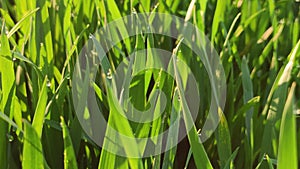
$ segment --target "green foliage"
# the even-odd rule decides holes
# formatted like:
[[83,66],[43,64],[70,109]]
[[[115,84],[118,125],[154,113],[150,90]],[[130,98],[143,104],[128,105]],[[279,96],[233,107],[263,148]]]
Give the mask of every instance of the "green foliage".
[[[1,29],[0,58],[0,158],[1,168],[119,168],[217,168],[286,168],[297,169],[299,160],[299,141],[300,133],[299,126],[300,94],[300,60],[299,1],[291,0],[280,1],[238,0],[151,0],[97,0],[93,1],[75,0],[45,0],[31,1],[1,0],[0,5],[0,25]],[[201,61],[193,59],[195,55],[190,49],[168,37],[147,34],[129,37],[118,43],[107,55],[99,72],[99,79],[91,85],[86,76],[81,83],[93,86],[101,108],[109,124],[123,134],[132,137],[153,137],[152,143],[159,145],[163,142],[154,137],[169,128],[171,124],[175,124],[165,142],[173,148],[161,155],[142,158],[129,158],[116,155],[99,147],[83,130],[74,110],[78,105],[73,105],[72,94],[72,73],[81,50],[91,34],[114,20],[136,12],[141,13],[149,12],[150,18],[154,16],[151,12],[169,13],[178,16],[195,25],[208,36],[220,56],[225,72],[227,87],[226,105],[224,110],[219,110],[220,122],[213,136],[202,144],[199,140],[199,134],[209,111],[211,92],[207,70]],[[106,77],[108,73],[114,73],[117,66],[130,54],[136,51],[155,47],[161,48],[175,53],[189,66],[197,81],[200,98],[199,114],[195,122],[191,121],[190,113],[183,92],[186,88],[185,81],[179,86],[178,77],[171,77],[159,70],[153,70],[137,73],[141,69],[155,63],[148,56],[156,54],[150,52],[142,54],[134,60],[128,61],[128,65],[132,66],[133,72],[125,74],[125,79],[129,79],[133,74],[138,73],[131,81],[125,81],[124,85],[130,89],[126,95],[137,109],[144,110],[150,107],[156,89],[162,90],[167,98],[165,116],[158,118],[152,122],[139,124],[128,120],[119,114],[123,111],[110,86],[115,87],[113,82]],[[126,153],[133,152],[143,154],[146,144],[142,142],[138,143],[119,140]],[[181,126],[192,129],[187,134],[188,144],[181,146],[175,145]],[[121,23],[117,28],[122,31],[114,30],[108,35],[114,40],[129,36],[125,24]],[[166,31],[172,32],[170,22],[165,22],[162,28]],[[161,104],[158,100],[153,114],[158,113]],[[172,68],[186,75],[189,70]],[[183,120],[181,125],[177,118],[181,115]],[[114,137],[108,129],[105,134]],[[132,30],[137,30],[133,24]],[[180,158],[184,157],[184,164]]]

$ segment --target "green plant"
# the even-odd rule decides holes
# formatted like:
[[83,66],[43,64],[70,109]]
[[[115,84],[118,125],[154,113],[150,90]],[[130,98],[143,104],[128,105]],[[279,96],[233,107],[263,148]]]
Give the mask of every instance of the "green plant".
[[[1,28],[0,61],[0,162],[2,168],[152,168],[179,168],[184,167],[213,168],[298,168],[300,141],[299,143],[300,132],[298,128],[300,103],[300,77],[299,2],[292,0],[281,1],[237,0],[190,0],[157,0],[153,1],[141,0],[125,0],[121,1],[107,0],[86,1],[80,0],[33,0],[17,1],[1,0],[0,4]],[[127,158],[113,154],[101,148],[83,131],[74,109],[72,94],[73,71],[80,52],[92,33],[121,17],[135,13],[147,13],[156,12],[167,13],[178,16],[195,25],[206,34],[219,54],[224,68],[227,85],[226,105],[223,112],[219,111],[221,121],[213,136],[202,144],[197,142],[198,132],[202,127],[209,110],[211,90],[207,73],[201,61],[192,59],[195,54],[183,44],[169,37],[147,34],[126,38],[108,52],[107,63],[110,67],[110,73],[114,73],[116,68],[126,56],[138,50],[156,47],[175,52],[190,68],[195,75],[199,87],[200,99],[199,113],[192,129],[188,134],[188,142],[185,151],[176,146],[163,154],[144,158]],[[131,136],[135,133],[140,137],[156,135],[166,129],[176,118],[178,112],[185,111],[185,107],[180,106],[178,88],[171,77],[158,70],[145,71],[135,76],[131,82],[129,95],[134,106],[143,111],[149,106],[148,100],[154,89],[162,89],[172,101],[168,102],[166,108],[169,115],[167,119],[159,118],[151,124],[140,125],[121,118],[115,114],[121,110],[115,104],[105,81],[109,69],[103,67],[105,74],[100,70],[98,74],[99,80],[93,84],[98,99],[98,103],[107,119],[114,127]],[[135,71],[150,63],[145,57],[141,57],[132,64]],[[119,33],[113,32],[110,36],[122,37],[127,31],[121,23],[118,28],[125,30]],[[184,163],[180,162],[179,155],[184,151]],[[161,26],[168,31],[172,31],[167,23]],[[90,81],[83,81],[87,86]]]

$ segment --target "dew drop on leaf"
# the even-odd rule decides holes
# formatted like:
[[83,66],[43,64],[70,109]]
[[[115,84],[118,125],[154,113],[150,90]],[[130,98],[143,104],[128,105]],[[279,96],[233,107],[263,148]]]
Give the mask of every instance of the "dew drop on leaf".
[[49,87],[51,87],[51,82],[49,81],[48,80],[46,86]]
[[8,134],[7,135],[8,141],[11,142],[15,139],[14,138],[12,135]]
[[109,69],[106,75],[107,77],[107,79],[111,80],[112,78],[112,76],[111,69]]

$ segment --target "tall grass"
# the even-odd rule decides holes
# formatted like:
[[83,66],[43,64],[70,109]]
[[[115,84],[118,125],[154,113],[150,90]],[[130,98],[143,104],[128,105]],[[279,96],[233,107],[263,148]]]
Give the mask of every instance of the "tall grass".
[[[106,1],[102,0],[89,1],[79,0],[2,0],[0,4],[1,28],[0,61],[0,168],[180,168],[293,168],[298,169],[300,146],[299,116],[300,104],[300,58],[299,1],[291,0],[274,1],[244,0],[190,0],[157,0],[153,1],[141,0]],[[115,69],[127,55],[139,50],[157,47],[170,51],[176,50],[178,57],[184,60],[194,74],[199,87],[200,99],[199,114],[187,136],[188,142],[182,142],[163,154],[144,158],[128,158],[116,155],[100,148],[83,130],[74,109],[72,94],[72,75],[76,61],[84,45],[95,31],[117,19],[135,13],[154,12],[167,13],[181,17],[195,25],[207,35],[220,56],[225,72],[227,87],[226,105],[223,111],[219,111],[220,123],[213,136],[201,145],[197,131],[202,128],[210,106],[210,89],[208,76],[202,62],[193,60],[194,53],[184,45],[174,43],[174,39],[158,35],[142,35],[128,38],[117,44],[108,54],[110,73],[114,73]],[[145,137],[158,135],[176,121],[177,114],[188,110],[180,104],[180,89],[175,84],[174,79],[158,70],[150,70],[136,75],[129,84],[130,88],[128,95],[136,108],[144,111],[149,104],[148,100],[154,90],[159,89],[164,91],[169,101],[166,106],[167,118],[160,117],[152,123],[146,124],[133,123],[120,117],[118,113],[120,109],[116,106],[105,81],[106,75],[100,71],[99,80],[93,85],[98,99],[98,103],[102,108],[108,122],[117,129],[129,136]],[[151,62],[144,57],[140,57],[133,63],[133,70],[137,71]],[[168,138],[168,144],[173,144],[171,140],[176,140],[180,125],[188,125],[179,123]],[[126,32],[124,25],[119,25],[119,29],[123,29],[122,33]],[[167,24],[162,27],[167,31],[171,31]],[[115,36],[125,36],[121,34],[111,34]],[[132,150],[136,148],[126,145]],[[153,140],[159,145],[159,140]]]

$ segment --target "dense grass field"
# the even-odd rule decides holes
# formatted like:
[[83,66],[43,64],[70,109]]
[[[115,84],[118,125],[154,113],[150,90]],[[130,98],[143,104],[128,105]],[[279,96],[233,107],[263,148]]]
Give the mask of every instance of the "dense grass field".
[[[300,0],[152,0],[36,0],[0,0],[0,25],[1,29],[0,56],[0,168],[23,168],[27,169],[54,168],[99,168],[103,169],[122,168],[179,168],[220,168],[224,169],[233,168],[244,169],[259,168],[297,169],[300,161],[300,39]],[[147,33],[129,37],[122,37],[131,30],[124,28],[123,22],[110,34],[93,34],[117,19],[130,15],[153,19],[155,12],[164,13],[177,16],[194,25],[206,35],[222,63],[226,84],[225,107],[218,111],[220,123],[210,138],[202,143],[198,139],[210,109],[210,101],[215,90],[211,85],[208,69],[192,50],[182,43],[179,36],[175,39],[163,35]],[[190,112],[182,93],[187,86],[178,84],[178,77],[173,78],[159,69],[151,69],[134,74],[127,73],[125,78],[132,77],[127,85],[129,91],[127,95],[134,108],[145,112],[152,104],[153,92],[158,89],[164,92],[167,99],[164,114],[153,121],[142,123],[134,122],[119,115],[122,109],[112,94],[114,84],[111,79],[120,64],[127,60],[132,64],[133,73],[149,64],[153,60],[149,59],[150,51],[143,57],[137,57],[133,60],[127,57],[132,53],[154,47],[166,50],[174,54],[186,64],[194,75],[198,87],[200,104],[196,108],[198,115],[192,123],[186,117]],[[146,154],[145,149],[133,142],[126,143],[122,140],[114,139],[124,152],[123,156],[109,151],[97,142],[82,125],[81,119],[94,120],[90,111],[86,109],[87,98],[76,97],[75,93],[89,93],[85,88],[93,88],[97,100],[96,105],[101,107],[102,113],[110,126],[129,137],[146,138],[156,136],[173,126],[167,138],[168,144],[174,144],[172,148],[164,153],[137,158],[131,157],[129,151],[136,151],[140,154]],[[90,40],[105,39],[105,36],[122,40],[107,52],[106,62],[99,67],[95,81],[91,83],[87,80],[89,64],[84,64],[85,70],[74,72],[85,44]],[[181,30],[164,20],[160,27],[167,33]],[[186,136],[177,145],[178,131],[189,127]],[[155,148],[161,148],[162,140],[150,139]],[[82,118],[77,114],[78,109],[86,113]],[[158,107],[162,105],[159,100],[153,104]],[[184,74],[188,71],[179,67],[179,71]],[[180,123],[176,123],[176,117],[182,118]],[[75,77],[82,80],[75,84]],[[110,141],[105,137],[104,143]],[[134,24],[132,30],[137,30]],[[111,133],[106,130],[106,136]],[[175,75],[177,69],[174,65]]]

